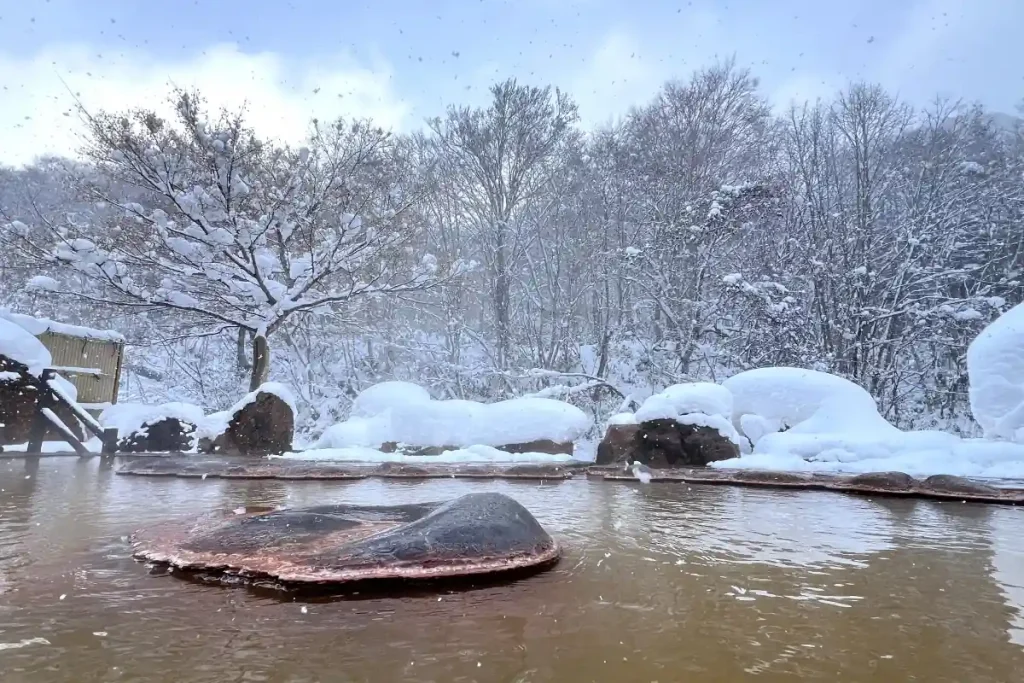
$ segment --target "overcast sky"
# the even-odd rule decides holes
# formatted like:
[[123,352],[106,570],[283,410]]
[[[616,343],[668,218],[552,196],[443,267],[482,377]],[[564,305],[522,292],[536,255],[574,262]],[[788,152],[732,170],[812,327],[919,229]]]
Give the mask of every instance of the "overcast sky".
[[694,69],[731,55],[761,79],[764,93],[779,107],[793,99],[827,97],[853,79],[879,82],[909,101],[922,105],[940,93],[985,103],[994,110],[1011,113],[1024,96],[1024,0],[530,0],[381,0],[357,3],[341,0],[0,0],[0,163],[24,164],[40,153],[72,153],[77,146],[76,120],[65,84],[91,109],[161,104],[171,84],[199,87],[214,105],[251,104],[251,120],[265,135],[300,140],[310,117],[370,116],[384,125],[408,131],[453,103],[482,103],[489,83],[512,76],[537,85],[553,84],[568,90],[579,103],[584,125],[593,126],[615,118],[650,97],[666,79],[685,77]]

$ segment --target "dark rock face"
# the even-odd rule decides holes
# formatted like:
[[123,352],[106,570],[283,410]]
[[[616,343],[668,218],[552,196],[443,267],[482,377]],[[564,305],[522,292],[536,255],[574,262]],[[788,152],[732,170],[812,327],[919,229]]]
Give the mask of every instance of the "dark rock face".
[[982,483],[951,475],[934,475],[926,478],[922,483],[922,488],[940,493],[955,494],[964,494],[972,496],[995,496],[1000,493],[999,489]]
[[739,457],[739,447],[712,427],[685,425],[669,419],[646,421],[638,425],[611,425],[598,448],[596,464],[605,465],[636,461],[655,469],[693,467],[703,467],[711,462]]
[[558,558],[559,546],[524,507],[514,500],[498,493],[473,493],[448,502],[384,507],[341,505],[257,513],[220,520],[205,520],[183,527],[179,523],[135,534],[133,541],[136,557],[169,564],[182,569],[217,571],[236,576],[275,579],[284,583],[330,584],[372,579],[424,579],[486,573],[551,564]]
[[614,424],[608,426],[605,434],[597,449],[595,465],[607,465],[623,463],[627,462],[634,449],[634,442],[641,427],[637,424]]
[[905,473],[899,472],[872,472],[851,477],[841,484],[843,485],[864,490],[891,491],[909,491],[915,488],[918,484],[917,480]]
[[194,436],[196,429],[196,425],[173,417],[166,417],[151,424],[147,423],[139,430],[121,439],[118,443],[117,451],[138,453],[143,452],[181,452],[190,450],[195,443]]
[[239,409],[231,419],[227,430],[222,434],[212,439],[200,439],[199,450],[205,453],[217,453],[233,455],[257,455],[280,454],[292,449],[295,417],[289,404],[273,393],[260,392],[255,400]]

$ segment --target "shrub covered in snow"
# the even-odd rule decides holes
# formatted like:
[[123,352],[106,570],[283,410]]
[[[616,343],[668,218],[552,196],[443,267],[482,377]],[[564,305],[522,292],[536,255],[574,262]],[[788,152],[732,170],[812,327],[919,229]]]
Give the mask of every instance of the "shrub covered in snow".
[[1024,443],[1024,303],[1009,310],[985,328],[968,347],[967,362],[970,383],[969,394],[972,413],[988,438],[1004,439]]

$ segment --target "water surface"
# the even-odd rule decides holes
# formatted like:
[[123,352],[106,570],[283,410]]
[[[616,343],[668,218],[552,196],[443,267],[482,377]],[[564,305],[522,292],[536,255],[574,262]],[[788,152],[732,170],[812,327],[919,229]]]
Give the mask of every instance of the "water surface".
[[[868,681],[1007,683],[1024,679],[1024,509],[736,487],[580,481],[549,483],[457,480],[320,482],[185,480],[114,476],[111,458],[0,460],[0,680],[4,683],[70,681],[218,682],[477,681],[483,682]],[[565,559],[551,572],[513,583],[462,591],[365,599],[295,601],[244,589],[202,585],[155,573],[130,558],[125,536],[148,523],[240,506],[423,502],[483,490],[497,490],[520,500],[566,547]]]

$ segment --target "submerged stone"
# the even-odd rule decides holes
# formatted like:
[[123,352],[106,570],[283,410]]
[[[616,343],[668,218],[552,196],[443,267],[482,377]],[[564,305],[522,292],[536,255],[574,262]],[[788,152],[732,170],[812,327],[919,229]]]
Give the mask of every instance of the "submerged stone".
[[990,497],[1000,495],[1000,490],[994,487],[953,475],[933,475],[926,478],[922,483],[922,488],[938,493]]
[[894,471],[892,472],[872,472],[853,476],[840,483],[841,486],[870,491],[910,491],[916,487],[918,483],[916,479],[903,472]]
[[132,540],[137,558],[168,564],[178,569],[214,572],[250,579],[270,579],[286,584],[342,584],[354,581],[388,579],[427,579],[467,576],[550,565],[559,557],[559,546],[519,502],[498,493],[472,493],[448,502],[382,507],[347,505],[331,505],[204,519],[188,524],[174,524],[138,532]]

